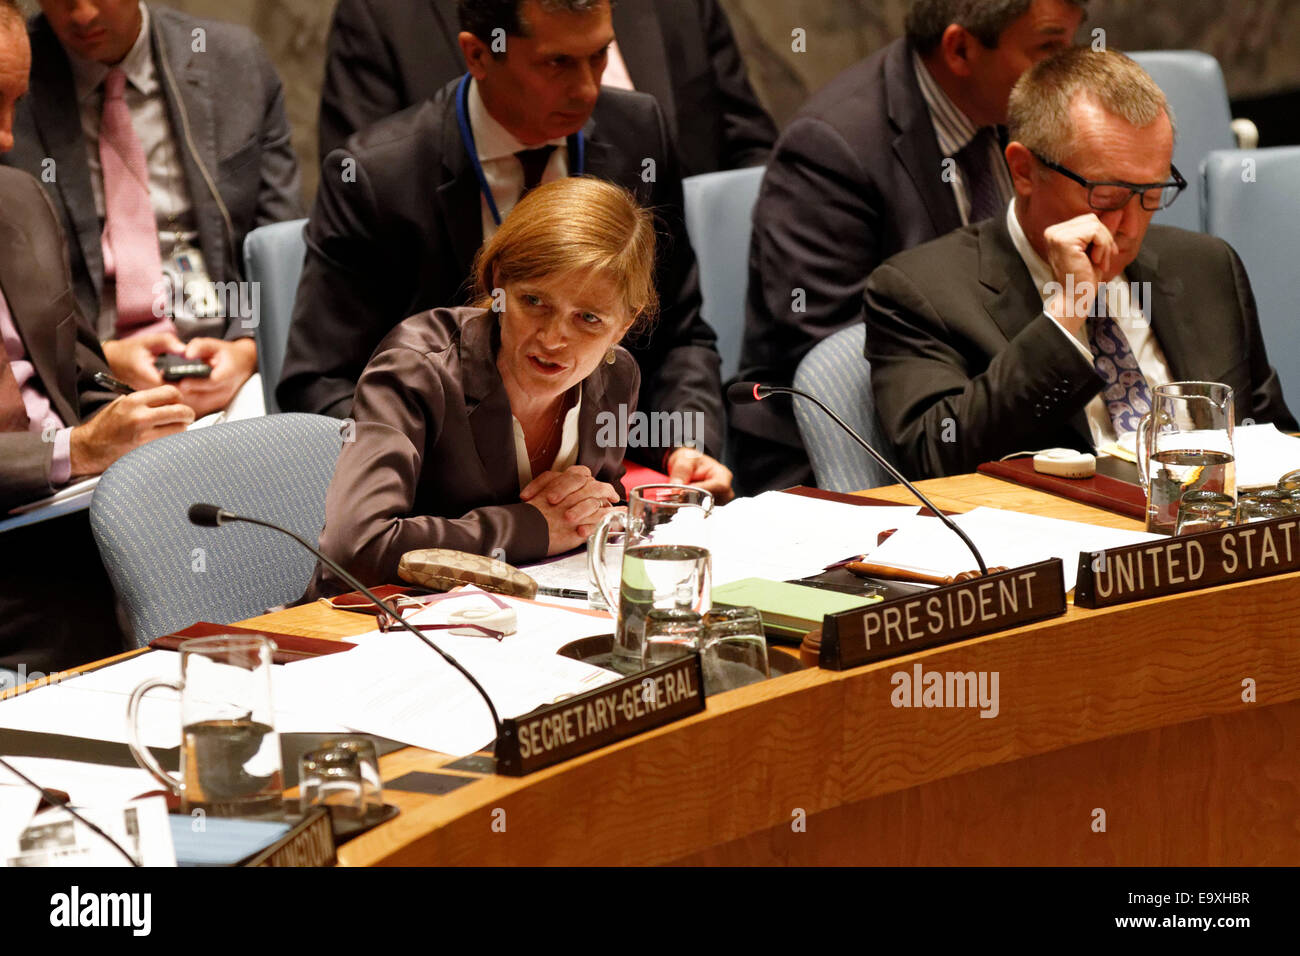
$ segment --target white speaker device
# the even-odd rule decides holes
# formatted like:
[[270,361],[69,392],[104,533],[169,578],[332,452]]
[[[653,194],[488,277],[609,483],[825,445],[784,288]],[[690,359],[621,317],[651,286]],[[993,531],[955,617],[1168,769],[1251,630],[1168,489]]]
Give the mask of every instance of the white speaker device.
[[1096,472],[1096,457],[1089,453],[1081,453],[1067,448],[1051,448],[1033,454],[1033,465],[1036,472],[1065,478],[1080,479],[1093,477]]

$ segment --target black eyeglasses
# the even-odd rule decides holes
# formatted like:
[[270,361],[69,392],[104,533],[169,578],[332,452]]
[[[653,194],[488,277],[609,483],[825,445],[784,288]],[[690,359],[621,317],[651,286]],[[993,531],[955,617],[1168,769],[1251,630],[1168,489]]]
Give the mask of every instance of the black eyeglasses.
[[1088,188],[1088,204],[1095,211],[1113,211],[1125,207],[1134,195],[1139,195],[1142,208],[1148,211],[1156,211],[1167,208],[1175,201],[1188,184],[1176,167],[1171,164],[1172,181],[1161,183],[1137,184],[1120,181],[1091,181],[1064,167],[1034,153],[1035,158],[1046,167]]

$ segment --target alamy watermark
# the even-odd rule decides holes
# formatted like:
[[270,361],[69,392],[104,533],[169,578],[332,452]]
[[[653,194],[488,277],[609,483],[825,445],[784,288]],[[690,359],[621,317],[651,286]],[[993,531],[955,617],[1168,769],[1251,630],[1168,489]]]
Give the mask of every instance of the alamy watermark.
[[597,427],[596,443],[599,448],[675,448],[680,447],[703,448],[705,418],[702,412],[648,412],[639,411],[629,412],[627,405],[620,405],[617,411],[602,411],[597,414],[595,420]]
[[924,671],[920,662],[913,665],[912,671],[896,671],[891,676],[891,683],[894,687],[890,697],[892,706],[896,708],[915,707],[980,708],[980,718],[995,718],[1000,711],[999,671],[974,671],[960,672]]

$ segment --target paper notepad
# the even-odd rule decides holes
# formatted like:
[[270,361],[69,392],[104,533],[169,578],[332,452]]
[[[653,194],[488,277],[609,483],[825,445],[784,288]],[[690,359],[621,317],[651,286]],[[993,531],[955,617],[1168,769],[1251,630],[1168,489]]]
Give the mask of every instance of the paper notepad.
[[713,588],[712,604],[735,607],[751,606],[759,609],[765,628],[781,636],[800,637],[809,631],[820,627],[826,615],[864,607],[882,600],[879,596],[858,596],[826,589],[759,578],[747,578]]

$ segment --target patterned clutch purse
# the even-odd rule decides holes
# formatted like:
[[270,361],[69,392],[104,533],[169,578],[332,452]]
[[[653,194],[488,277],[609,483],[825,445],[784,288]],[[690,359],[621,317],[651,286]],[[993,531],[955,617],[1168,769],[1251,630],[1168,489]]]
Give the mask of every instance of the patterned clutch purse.
[[421,549],[405,553],[399,562],[398,575],[405,581],[439,591],[445,591],[466,584],[473,584],[485,590],[531,599],[536,596],[538,585],[531,577],[508,564],[488,557],[445,549]]

